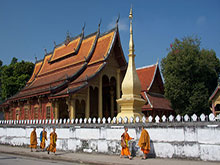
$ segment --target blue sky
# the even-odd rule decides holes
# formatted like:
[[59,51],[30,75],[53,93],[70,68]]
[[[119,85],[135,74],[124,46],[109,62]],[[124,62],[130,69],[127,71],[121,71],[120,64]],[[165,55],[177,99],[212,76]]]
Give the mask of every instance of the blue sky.
[[0,59],[5,64],[9,64],[13,56],[20,60],[30,61],[35,62],[35,56],[39,59],[44,58],[44,47],[48,52],[52,51],[54,44],[54,40],[58,44],[65,40],[67,30],[73,36],[78,35],[81,31],[84,22],[86,23],[85,34],[87,35],[97,30],[100,19],[102,19],[101,30],[102,33],[112,28],[115,24],[118,14],[120,13],[119,27],[121,40],[124,53],[127,59],[128,52],[129,32],[129,21],[128,17],[131,4],[133,5],[133,26],[136,61],[136,67],[140,67],[148,65],[155,64],[158,58],[160,60],[166,56],[168,52],[167,49],[176,37],[180,39],[186,36],[196,35],[201,38],[201,48],[214,49],[218,57],[220,57],[220,0],[127,0],[79,0],[81,1],[72,0],[0,0]]

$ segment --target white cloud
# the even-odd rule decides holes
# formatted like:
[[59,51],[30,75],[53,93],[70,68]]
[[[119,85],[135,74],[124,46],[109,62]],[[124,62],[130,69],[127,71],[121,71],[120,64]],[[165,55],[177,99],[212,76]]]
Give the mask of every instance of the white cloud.
[[205,16],[201,16],[197,18],[196,23],[198,25],[202,25],[206,22],[207,18]]
[[[128,31],[129,27],[129,20],[126,18],[121,18],[123,19],[119,19],[119,24],[118,22],[119,30],[122,31]],[[108,28],[111,29],[115,27],[116,23],[116,19],[113,20],[108,24]]]

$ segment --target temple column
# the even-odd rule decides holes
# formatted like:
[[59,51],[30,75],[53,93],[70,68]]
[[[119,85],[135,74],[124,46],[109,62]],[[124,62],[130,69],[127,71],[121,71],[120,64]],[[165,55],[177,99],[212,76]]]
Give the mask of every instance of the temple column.
[[70,116],[70,119],[75,119],[76,110],[75,105],[75,99],[72,99],[71,102]]
[[115,117],[114,116],[114,91],[112,88],[110,91],[110,96],[111,110],[111,118]]
[[100,75],[99,82],[99,87],[98,102],[98,115],[101,119],[103,116],[103,112],[102,108],[103,110],[102,99],[102,75]]
[[55,119],[59,119],[59,105],[57,99],[54,104],[55,111],[54,109],[55,115]]
[[75,99],[69,98],[68,99],[66,102],[66,103],[68,106],[69,118],[71,119],[75,118]]
[[[121,86],[120,85],[120,73],[121,73],[120,69],[117,69],[116,85],[116,99],[119,99],[120,97]],[[120,107],[119,103],[118,105],[117,103],[117,113],[120,113],[121,112]]]
[[29,119],[31,119],[32,121],[32,116],[33,112],[32,114],[31,104],[31,100],[29,98],[27,101],[29,112],[30,116],[29,114]]
[[87,118],[88,120],[90,113],[90,88],[88,85],[87,94],[86,107],[85,114],[85,118]]

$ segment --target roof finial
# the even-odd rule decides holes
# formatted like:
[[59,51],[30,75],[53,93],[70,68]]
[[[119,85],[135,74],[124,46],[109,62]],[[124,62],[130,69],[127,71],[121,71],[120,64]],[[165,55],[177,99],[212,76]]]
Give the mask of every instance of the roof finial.
[[35,53],[35,62],[37,62],[37,58]]
[[54,40],[54,47],[56,47],[56,42]]
[[117,28],[118,24],[120,18],[120,14],[119,12],[118,17],[116,21],[116,26]]
[[158,65],[159,61],[159,58],[157,58],[157,60],[156,64]]
[[85,29],[86,24],[85,21],[82,29],[83,34],[84,33],[84,29]]
[[45,47],[44,52],[45,50],[45,54],[47,54],[47,49]]
[[68,29],[66,36],[65,46],[66,45],[68,45],[70,41],[70,34]]
[[130,26],[130,34],[129,49],[129,54],[134,54],[134,49],[133,34],[132,23],[133,15],[132,10],[132,6],[131,4],[130,14],[129,12]]

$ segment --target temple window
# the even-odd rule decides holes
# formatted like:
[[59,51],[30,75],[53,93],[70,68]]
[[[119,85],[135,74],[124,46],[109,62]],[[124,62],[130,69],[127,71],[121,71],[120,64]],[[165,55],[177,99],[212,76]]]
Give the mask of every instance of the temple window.
[[28,109],[29,108],[25,107],[24,110],[25,115],[24,113],[24,119],[27,120],[28,118]]
[[38,107],[34,107],[34,119],[38,119],[38,110],[39,108]]
[[17,109],[16,112],[16,120],[19,120],[19,109]]

